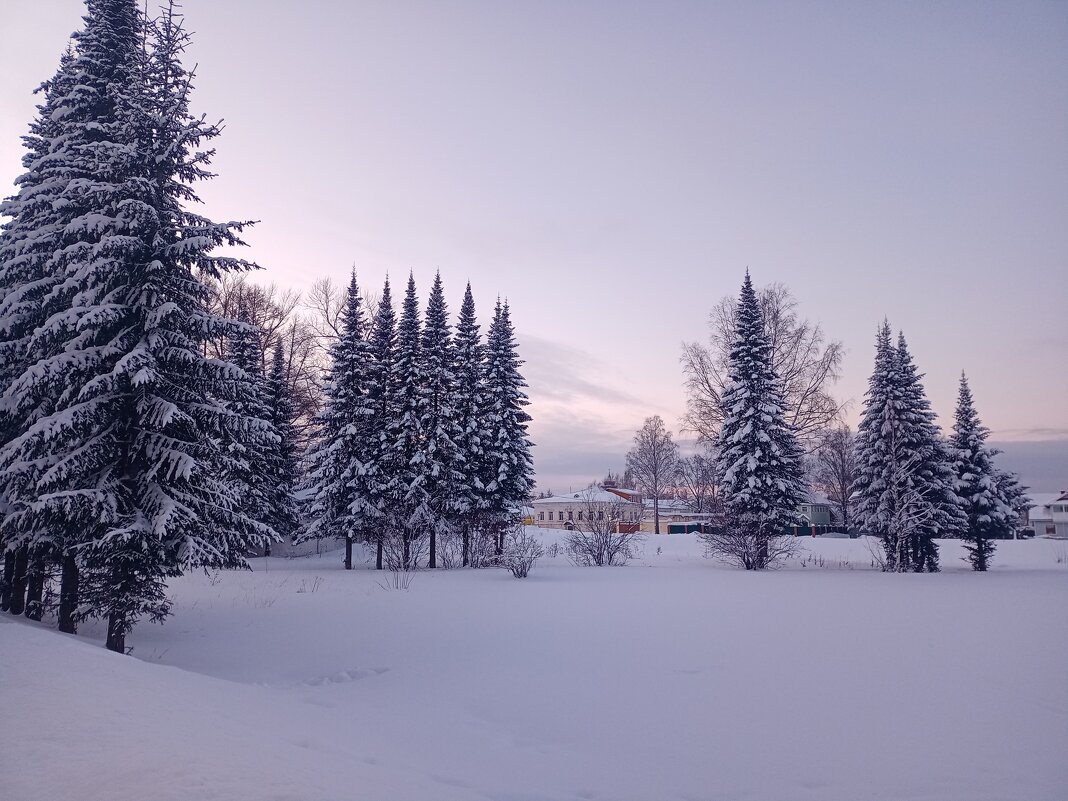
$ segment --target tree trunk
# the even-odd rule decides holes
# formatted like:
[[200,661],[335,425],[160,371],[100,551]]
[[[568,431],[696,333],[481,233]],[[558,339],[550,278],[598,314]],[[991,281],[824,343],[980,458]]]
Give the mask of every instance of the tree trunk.
[[654,531],[655,535],[660,535],[659,520],[659,511],[658,496],[654,494]]
[[430,533],[428,564],[428,568],[437,568],[436,550],[437,542],[436,527],[432,526]]
[[383,570],[384,539],[381,534],[377,537],[376,560],[376,570]]
[[68,550],[64,555],[62,565],[60,596],[58,615],[58,625],[59,631],[72,634],[76,634],[76,621],[75,616],[79,600],[79,571],[77,562],[74,552]]
[[109,615],[108,622],[108,628],[106,642],[106,649],[119,653],[125,654],[125,621],[122,616],[114,612]]
[[345,547],[344,570],[352,570],[352,559],[353,541],[351,535],[346,534],[345,539]]
[[410,566],[410,542],[407,531],[402,534],[403,538],[402,569],[408,570]]
[[40,621],[43,617],[43,596],[45,573],[44,559],[39,556],[35,556],[28,571],[27,580],[27,593],[24,616],[32,620]]
[[14,552],[9,550],[5,552],[3,578],[0,582],[0,611],[8,611],[11,605],[12,591],[12,583],[14,575],[15,563],[15,556]]
[[465,525],[462,534],[462,566],[465,567],[469,566],[470,558],[470,534],[469,527]]
[[12,594],[9,607],[10,614],[21,615],[25,612],[26,600],[26,588],[29,557],[27,546],[23,546],[16,550],[12,582]]

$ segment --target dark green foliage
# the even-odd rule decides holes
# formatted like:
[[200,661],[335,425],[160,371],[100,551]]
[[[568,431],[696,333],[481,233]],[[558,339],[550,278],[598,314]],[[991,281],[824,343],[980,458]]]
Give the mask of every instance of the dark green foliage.
[[767,339],[758,301],[747,271],[738,300],[735,336],[729,359],[729,383],[721,398],[723,422],[717,442],[716,468],[721,477],[720,486],[726,517],[725,532],[719,545],[723,555],[738,561],[748,569],[764,569],[779,553],[778,545],[784,530],[796,520],[798,506],[804,497],[802,454],[795,432],[787,422],[781,383],[771,363],[771,347]]
[[993,462],[994,452],[986,446],[988,431],[979,419],[966,377],[962,374],[961,378],[953,432],[950,442],[953,451],[956,476],[956,490],[968,519],[960,536],[965,540],[969,561],[975,571],[986,571],[995,550],[995,540],[1009,536],[1018,518],[1014,502],[1017,484],[1014,477],[997,470]]

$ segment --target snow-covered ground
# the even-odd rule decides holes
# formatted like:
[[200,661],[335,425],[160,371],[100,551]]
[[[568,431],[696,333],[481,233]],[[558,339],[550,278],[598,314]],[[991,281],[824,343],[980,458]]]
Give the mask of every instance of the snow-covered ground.
[[386,576],[367,569],[345,573],[335,552],[319,558],[255,560],[255,572],[189,576],[173,583],[174,614],[164,627],[142,624],[131,634],[132,660],[103,650],[101,630],[88,625],[78,639],[0,615],[0,797],[7,801],[286,800],[374,799],[532,801],[536,799],[821,799],[1068,799],[1068,543],[1040,539],[1001,543],[990,574],[967,571],[957,542],[944,543],[941,575],[886,575],[873,570],[864,541],[808,539],[805,557],[776,572],[748,573],[708,563],[693,536],[647,537],[642,557],[622,568],[576,568],[560,557],[542,560],[526,581],[499,570],[419,572],[407,591],[391,589]]

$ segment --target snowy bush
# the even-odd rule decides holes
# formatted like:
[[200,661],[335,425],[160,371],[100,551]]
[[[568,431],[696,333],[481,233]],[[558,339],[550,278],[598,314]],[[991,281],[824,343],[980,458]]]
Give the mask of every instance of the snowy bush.
[[623,565],[635,555],[635,549],[642,538],[638,533],[608,530],[592,531],[577,528],[567,536],[566,545],[568,556],[574,564],[581,566],[600,566]]
[[637,547],[643,538],[637,529],[637,523],[629,519],[631,514],[631,504],[621,498],[616,502],[604,502],[591,488],[579,496],[579,511],[572,524],[575,528],[567,533],[563,545],[567,557],[577,566],[593,566],[622,565],[635,556]]
[[741,567],[747,570],[764,569],[776,566],[789,557],[795,555],[798,549],[798,538],[791,536],[770,536],[762,525],[746,525],[743,521],[728,522],[723,528],[704,533],[698,535],[705,546],[706,557]]
[[544,553],[541,543],[536,537],[528,533],[523,527],[507,537],[502,555],[498,559],[498,564],[502,567],[509,569],[515,578],[526,578],[538,558],[542,557]]
[[469,544],[469,565],[473,568],[479,568],[491,566],[496,558],[495,537],[491,531],[480,529],[471,532]]
[[565,547],[569,559],[578,566],[595,566],[622,565],[635,555],[635,549],[643,539],[640,533],[623,523],[625,503],[610,505],[606,508],[600,508],[590,499],[575,524],[575,528],[566,536]]

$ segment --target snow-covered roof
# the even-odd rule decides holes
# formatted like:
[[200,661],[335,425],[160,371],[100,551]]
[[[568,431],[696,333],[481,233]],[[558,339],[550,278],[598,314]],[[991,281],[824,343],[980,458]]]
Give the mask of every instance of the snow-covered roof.
[[[678,500],[660,499],[658,506],[660,513],[672,511],[689,512],[689,505],[684,501]],[[651,510],[655,507],[652,499],[644,499],[643,504],[646,509]]]
[[1061,500],[1064,500],[1068,493],[1058,492],[1052,493],[1029,493],[1028,497],[1031,503],[1035,506],[1048,506]]
[[806,492],[806,497],[803,503],[810,504],[831,505],[830,499],[820,492],[811,489]]
[[552,496],[547,498],[537,499],[532,502],[533,506],[567,503],[573,504],[590,502],[607,503],[629,503],[619,496],[600,487],[596,487],[577,492]]

